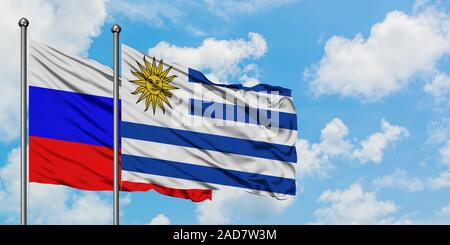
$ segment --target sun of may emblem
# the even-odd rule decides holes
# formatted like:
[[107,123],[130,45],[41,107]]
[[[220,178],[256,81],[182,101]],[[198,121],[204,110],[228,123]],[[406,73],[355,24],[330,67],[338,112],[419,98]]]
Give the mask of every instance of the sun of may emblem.
[[140,71],[130,71],[139,79],[131,81],[129,81],[139,86],[132,94],[135,95],[140,94],[140,96],[136,103],[142,102],[145,98],[145,111],[147,111],[151,103],[153,111],[153,114],[155,114],[157,106],[162,109],[163,113],[165,113],[164,103],[171,108],[172,108],[168,99],[172,97],[173,93],[169,90],[179,89],[178,88],[170,84],[177,75],[168,76],[169,73],[172,67],[170,67],[163,71],[163,60],[160,60],[158,66],[154,57],[151,65],[144,57],[144,66],[137,62],[139,67]]

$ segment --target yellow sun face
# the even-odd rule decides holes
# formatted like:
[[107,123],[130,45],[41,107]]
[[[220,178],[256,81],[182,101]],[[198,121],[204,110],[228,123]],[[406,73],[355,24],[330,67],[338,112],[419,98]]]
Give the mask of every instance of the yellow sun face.
[[135,75],[138,80],[129,81],[139,86],[136,90],[132,93],[133,95],[140,94],[140,96],[136,103],[142,102],[145,98],[145,111],[147,111],[151,103],[153,111],[153,114],[155,114],[157,106],[162,109],[163,113],[165,113],[164,103],[171,108],[168,98],[171,98],[173,94],[170,90],[178,89],[178,88],[170,84],[177,75],[168,76],[169,73],[172,67],[170,67],[163,71],[163,61],[161,59],[157,67],[155,58],[154,57],[151,65],[144,57],[144,66],[139,63],[138,64],[140,71],[130,71]]

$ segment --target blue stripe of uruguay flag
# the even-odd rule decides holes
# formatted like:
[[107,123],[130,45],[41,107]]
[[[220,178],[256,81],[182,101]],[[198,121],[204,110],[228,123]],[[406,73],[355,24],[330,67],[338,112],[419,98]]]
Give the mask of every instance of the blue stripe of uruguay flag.
[[122,61],[123,81],[121,89],[122,109],[122,181],[155,184],[177,189],[207,189],[218,190],[226,188],[239,188],[251,193],[267,195],[282,199],[296,194],[295,175],[297,126],[296,113],[292,102],[291,93],[288,89],[261,84],[253,87],[245,87],[241,85],[228,85],[212,83],[199,71],[149,57],[125,45],[122,45]]

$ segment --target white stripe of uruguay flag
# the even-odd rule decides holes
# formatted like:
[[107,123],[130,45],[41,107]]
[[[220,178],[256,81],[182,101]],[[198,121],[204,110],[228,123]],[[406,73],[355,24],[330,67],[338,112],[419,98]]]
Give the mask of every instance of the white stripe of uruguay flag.
[[122,181],[156,184],[177,189],[207,189],[240,188],[252,193],[269,195],[281,199],[290,196],[295,196],[296,190],[294,165],[297,161],[295,145],[297,136],[297,127],[296,114],[289,89],[261,84],[250,88],[239,85],[227,85],[211,83],[201,72],[175,64],[156,60],[122,44],[122,59],[123,83],[121,88],[122,108]]

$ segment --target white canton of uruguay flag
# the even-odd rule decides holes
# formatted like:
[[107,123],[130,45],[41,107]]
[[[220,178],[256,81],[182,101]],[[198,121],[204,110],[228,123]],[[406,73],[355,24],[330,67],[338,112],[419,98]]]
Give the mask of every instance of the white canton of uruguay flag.
[[154,184],[179,189],[205,189],[218,190],[226,188],[239,188],[251,193],[267,195],[282,199],[296,194],[295,176],[297,125],[295,109],[292,102],[291,91],[284,88],[261,84],[253,87],[245,87],[241,85],[229,85],[212,83],[201,73],[196,70],[146,56],[126,45],[122,45],[122,62],[123,80],[121,88],[122,110],[122,180],[140,183]]

